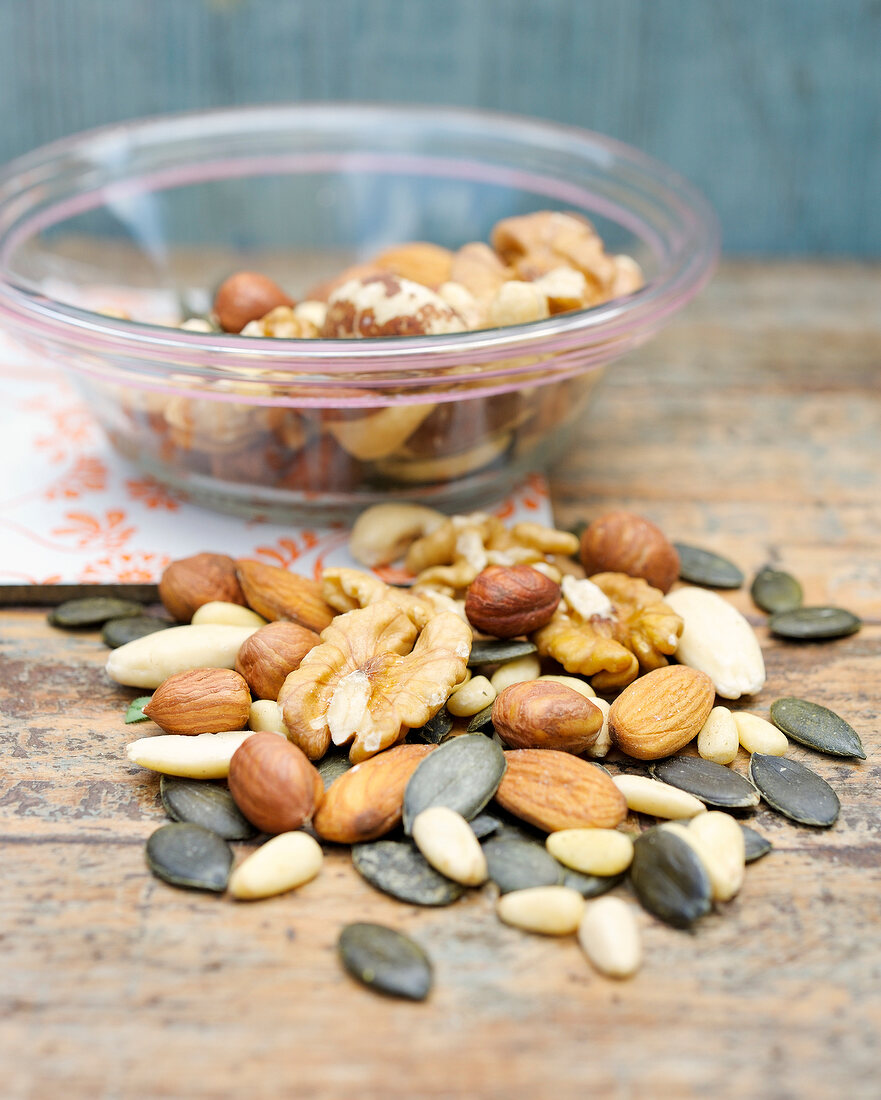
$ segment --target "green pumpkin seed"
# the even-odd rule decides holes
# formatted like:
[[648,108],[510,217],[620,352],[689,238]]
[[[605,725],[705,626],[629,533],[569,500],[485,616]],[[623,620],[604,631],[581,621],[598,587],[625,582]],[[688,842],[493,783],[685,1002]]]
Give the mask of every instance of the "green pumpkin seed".
[[139,615],[130,617],[115,618],[106,622],[102,630],[102,641],[110,648],[116,648],[136,639],[158,631],[166,629],[174,625],[168,620],[152,616]]
[[432,907],[444,906],[456,901],[464,891],[463,887],[442,875],[431,867],[413,844],[403,841],[381,840],[356,844],[352,848],[352,860],[357,871],[375,888],[403,902]]
[[448,737],[453,727],[453,718],[446,709],[446,707],[442,707],[431,719],[421,727],[410,731],[410,735],[415,741],[432,744],[440,744]]
[[150,721],[149,717],[143,713],[143,708],[151,701],[152,695],[135,698],[129,705],[126,711],[124,720],[126,724],[131,724],[143,721]]
[[347,925],[340,934],[338,948],[342,963],[350,974],[369,988],[390,995],[415,1000],[425,1000],[432,986],[432,970],[430,960],[421,947],[408,937],[388,927],[365,922]]
[[480,839],[495,833],[502,827],[502,823],[500,819],[489,813],[483,812],[472,818],[469,824],[476,837]]
[[862,624],[861,619],[845,609],[833,607],[802,607],[773,614],[768,621],[768,626],[771,632],[781,637],[792,640],[824,640],[846,636],[857,632]]
[[680,756],[661,761],[652,765],[649,770],[654,778],[692,794],[710,806],[728,809],[746,809],[756,806],[759,801],[759,792],[747,779],[727,767],[698,757]]
[[837,820],[840,810],[840,802],[835,792],[827,782],[810,769],[793,759],[753,753],[750,762],[750,775],[765,801],[771,808],[798,823],[819,827],[829,827]]
[[48,614],[48,621],[51,625],[66,629],[74,629],[98,627],[110,620],[144,615],[143,605],[130,600],[108,597],[91,597],[65,601]]
[[506,770],[506,762],[503,750],[491,739],[481,734],[465,734],[448,740],[420,761],[406,786],[403,807],[403,823],[405,832],[410,835],[413,820],[422,811],[432,806],[442,805],[453,809],[469,820],[482,810],[493,796]]
[[491,732],[493,704],[490,704],[473,716],[466,727],[468,733],[485,732]]
[[325,790],[341,775],[348,771],[353,765],[349,759],[348,748],[331,748],[320,761],[315,762],[315,766],[321,776]]
[[793,740],[821,752],[832,755],[867,759],[859,735],[845,720],[828,708],[797,697],[786,697],[773,702],[770,709],[770,720]]
[[801,606],[803,598],[802,588],[797,579],[787,572],[775,570],[766,565],[755,576],[750,589],[752,600],[760,609],[770,614],[792,610]]
[[688,843],[668,830],[655,827],[640,835],[634,843],[634,855],[630,870],[631,883],[640,903],[646,910],[674,927],[685,928],[710,911],[712,894],[710,880],[700,860]]
[[626,873],[609,876],[590,875],[564,868],[564,875],[562,885],[575,889],[586,899],[596,898],[610,891],[623,882],[626,877]]
[[252,838],[258,831],[242,814],[228,789],[211,782],[174,777],[163,774],[160,780],[160,796],[164,809],[174,821],[192,823],[207,829],[226,840],[239,840]]
[[748,863],[759,859],[772,850],[773,845],[769,840],[753,829],[745,825],[741,824],[741,829],[744,837],[745,853],[745,861]]
[[225,891],[233,859],[232,851],[227,843],[214,833],[199,825],[188,823],[175,823],[160,827],[147,841],[146,856],[149,867],[156,876],[173,885],[218,892]]
[[537,652],[537,648],[532,642],[511,640],[495,642],[475,642],[472,646],[468,662],[468,667],[487,665],[503,664]]
[[674,547],[679,555],[680,561],[680,579],[689,583],[713,588],[734,589],[739,588],[744,582],[744,574],[736,565],[729,560],[713,552],[681,543],[673,543]]
[[500,894],[533,887],[560,884],[563,877],[563,868],[547,851],[543,846],[531,841],[510,837],[500,837],[489,841],[482,846],[488,867],[489,877],[499,888]]

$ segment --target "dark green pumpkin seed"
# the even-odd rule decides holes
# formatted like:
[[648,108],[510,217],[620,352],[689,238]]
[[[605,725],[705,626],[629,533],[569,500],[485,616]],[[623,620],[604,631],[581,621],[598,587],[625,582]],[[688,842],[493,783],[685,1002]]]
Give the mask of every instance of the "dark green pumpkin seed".
[[846,636],[857,632],[862,624],[860,618],[845,609],[833,607],[802,607],[773,614],[768,621],[768,626],[772,633],[789,640],[824,640]]
[[136,639],[158,631],[166,629],[174,625],[169,620],[151,616],[138,615],[130,617],[115,618],[106,622],[102,630],[102,641],[110,648],[116,648]]
[[405,833],[410,834],[413,821],[418,814],[429,807],[440,805],[453,809],[469,820],[482,810],[493,796],[506,770],[506,762],[503,750],[491,739],[481,734],[465,734],[448,740],[420,761],[406,786],[403,807],[403,822]]
[[709,805],[726,809],[746,809],[756,806],[759,801],[759,793],[749,780],[725,766],[698,757],[680,756],[661,761],[652,765],[649,770],[656,779],[688,792]]
[[501,837],[490,840],[482,846],[487,862],[489,877],[498,887],[502,894],[516,890],[534,887],[560,884],[563,876],[563,868],[547,851],[543,846],[537,843],[512,837]]
[[144,606],[133,601],[109,597],[90,597],[63,602],[50,613],[47,619],[51,625],[66,629],[92,628],[101,626],[110,620],[144,615]]
[[699,858],[689,844],[671,831],[655,827],[640,835],[634,843],[634,854],[629,874],[633,888],[640,903],[646,910],[674,927],[685,928],[709,911],[711,906],[711,885],[707,874]]
[[432,971],[430,960],[421,947],[408,937],[388,927],[365,922],[347,925],[341,932],[338,943],[339,955],[346,970],[367,987],[386,994],[414,1000],[424,1000],[432,987]]
[[797,579],[788,573],[765,566],[758,572],[753,581],[750,590],[753,601],[762,610],[770,614],[792,610],[801,606],[803,598],[802,588]]
[[227,843],[213,832],[197,824],[175,823],[160,827],[147,841],[146,856],[149,867],[156,876],[173,885],[218,892],[225,891],[233,859],[232,851]]
[[483,812],[472,818],[469,823],[473,832],[478,839],[485,837],[497,832],[502,826],[502,820],[487,812]]
[[356,844],[352,848],[352,860],[357,871],[375,888],[403,902],[432,907],[444,906],[456,901],[464,891],[462,886],[448,879],[432,868],[413,844],[405,841],[381,840]]
[[673,543],[674,547],[679,555],[680,561],[679,578],[689,583],[713,588],[734,589],[738,588],[743,584],[744,574],[736,565],[729,560],[713,552],[681,543]]
[[587,899],[598,897],[610,891],[626,879],[626,873],[609,876],[590,875],[564,868],[564,875],[562,885],[575,889]]
[[466,727],[468,733],[491,731],[493,704],[490,704],[473,716]]
[[744,837],[745,851],[745,861],[748,863],[759,859],[771,851],[773,846],[770,841],[755,830],[747,826],[741,824],[741,829]]
[[453,727],[453,718],[443,706],[431,719],[421,727],[410,731],[413,740],[420,742],[432,744],[440,744],[448,737]]
[[752,753],[750,761],[750,775],[765,801],[771,808],[798,823],[819,827],[829,827],[837,820],[840,810],[840,802],[835,792],[827,782],[810,769],[795,760],[756,753]]
[[787,697],[777,700],[770,706],[770,717],[772,722],[793,740],[824,753],[832,755],[867,759],[859,735],[845,720],[828,708],[797,697]]
[[472,646],[468,662],[468,667],[506,663],[537,652],[537,648],[532,642],[512,640],[495,642],[475,642]]
[[150,720],[148,716],[143,713],[143,708],[151,701],[152,695],[135,698],[129,705],[126,711],[125,718],[125,723],[130,724]]
[[200,825],[226,840],[239,840],[252,838],[258,831],[242,814],[227,788],[210,782],[161,775],[160,795],[163,806],[173,820]]
[[349,759],[348,748],[332,748],[323,758],[314,764],[322,779],[325,790],[341,775],[348,771],[353,765]]

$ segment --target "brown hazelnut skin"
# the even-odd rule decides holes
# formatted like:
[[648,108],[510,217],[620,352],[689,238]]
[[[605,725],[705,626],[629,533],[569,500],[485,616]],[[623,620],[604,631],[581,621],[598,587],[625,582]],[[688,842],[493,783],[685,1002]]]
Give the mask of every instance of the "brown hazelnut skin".
[[614,511],[599,517],[588,526],[581,537],[580,559],[588,575],[604,572],[615,572],[645,579],[651,585],[666,593],[679,576],[680,563],[678,553],[660,529],[648,520],[638,515],[624,511]]
[[189,623],[196,610],[207,602],[219,601],[247,606],[245,597],[236,574],[236,564],[232,558],[222,554],[200,553],[187,558],[172,561],[163,572],[159,584],[159,597],[167,611],[179,622]]
[[227,332],[238,333],[251,321],[260,319],[278,306],[294,306],[293,302],[273,280],[259,273],[241,270],[231,275],[221,284],[216,293],[213,305],[214,312],[222,329]]
[[599,708],[578,692],[562,684],[535,680],[517,683],[509,686],[499,693],[493,704],[492,719],[493,725],[504,742],[512,748],[553,749],[577,754],[585,751],[595,743],[603,725],[603,715]]
[[561,588],[557,583],[529,565],[500,566],[492,565],[485,568],[470,585],[466,595],[465,610],[469,622],[480,631],[498,638],[511,638],[538,630],[550,621],[561,597]]
[[264,832],[274,834],[299,829],[311,816],[323,798],[323,784],[317,771],[298,747],[273,733],[265,732],[252,735],[233,753],[228,777],[229,789],[237,805],[247,819]]
[[235,671],[245,679],[256,698],[277,700],[280,689],[288,674],[298,667],[304,656],[321,641],[318,634],[299,625],[288,621],[274,621],[260,628],[242,643],[236,659]]

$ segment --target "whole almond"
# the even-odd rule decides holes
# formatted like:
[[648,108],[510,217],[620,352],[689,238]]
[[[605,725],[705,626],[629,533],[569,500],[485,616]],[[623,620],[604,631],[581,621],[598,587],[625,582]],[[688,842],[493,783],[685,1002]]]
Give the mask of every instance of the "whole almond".
[[560,683],[536,680],[517,683],[505,688],[493,703],[492,723],[501,739],[512,748],[556,749],[577,754],[584,752],[594,744],[603,724],[603,715],[600,709],[580,693]]
[[328,626],[334,616],[334,610],[322,599],[320,583],[278,567],[251,560],[238,560],[236,564],[238,578],[248,606],[268,620],[288,620],[318,633]]
[[239,648],[254,631],[254,627],[231,626],[218,624],[203,624],[174,627],[155,632],[127,643],[112,651],[105,666],[108,676],[119,683],[135,687],[156,688],[169,677],[177,673],[202,668],[233,668]]
[[159,584],[160,599],[168,612],[179,622],[189,623],[196,610],[205,604],[216,601],[244,605],[246,601],[237,577],[234,559],[225,555],[210,553],[201,553],[196,555],[171,562],[162,573]]
[[313,820],[313,828],[322,838],[339,843],[352,844],[375,839],[389,832],[401,822],[404,792],[408,781],[420,762],[435,746],[430,745],[404,744],[389,749],[347,770],[334,781],[325,793],[324,799]]
[[143,712],[167,733],[190,735],[243,730],[247,725],[252,696],[245,681],[237,672],[227,669],[201,668],[175,674],[167,679],[157,688]]
[[616,572],[642,578],[663,592],[667,592],[678,577],[680,564],[678,553],[659,528],[643,517],[626,511],[615,511],[606,514],[593,521],[583,533],[580,550],[581,561],[588,575],[604,572]]
[[559,584],[528,565],[500,566],[491,564],[477,576],[468,588],[465,603],[465,612],[470,623],[480,631],[501,638],[511,638],[538,630],[549,622],[560,601],[561,591]]
[[629,756],[644,760],[659,759],[673,754],[696,737],[713,707],[715,696],[713,683],[706,674],[685,666],[667,666],[648,673],[630,684],[613,703],[609,715],[609,729],[613,744]]
[[265,832],[276,834],[299,829],[312,815],[323,796],[323,784],[317,771],[298,747],[282,739],[274,733],[254,733],[233,755],[229,770],[229,788],[237,805],[248,820]]
[[321,641],[318,634],[296,623],[284,621],[275,621],[260,628],[242,644],[236,660],[236,671],[244,677],[255,696],[260,699],[277,700],[282,684],[289,673],[298,667],[304,656]]
[[258,899],[276,895],[298,887],[313,879],[320,871],[324,859],[320,845],[304,831],[293,831],[277,835],[262,845],[233,870],[228,883],[228,889],[232,896],[241,900]]
[[614,828],[626,817],[627,807],[624,797],[603,769],[565,752],[539,749],[521,749],[504,752],[507,768],[495,795],[496,800],[505,810],[547,832],[580,827]]

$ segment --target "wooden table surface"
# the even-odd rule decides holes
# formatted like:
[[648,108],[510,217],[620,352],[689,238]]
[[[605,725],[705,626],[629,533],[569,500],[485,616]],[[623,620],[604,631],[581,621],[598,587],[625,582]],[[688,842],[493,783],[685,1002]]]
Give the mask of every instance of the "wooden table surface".
[[[841,819],[827,832],[796,826],[764,810],[753,821],[775,843],[774,853],[749,868],[742,893],[686,934],[644,917],[645,966],[634,981],[615,984],[594,974],[573,941],[532,937],[497,923],[490,886],[446,910],[425,910],[396,903],[365,885],[342,852],[327,859],[321,877],[296,893],[252,905],[169,887],[149,875],[144,864],[143,841],[163,820],[156,777],[126,764],[122,748],[132,736],[121,715],[133,692],[111,684],[102,672],[106,653],[96,636],[53,632],[39,609],[10,610],[0,615],[0,675],[2,898],[0,905],[0,1095],[11,1097],[184,1097],[265,1096],[389,1098],[748,1097],[877,1097],[881,1016],[881,728],[881,395],[881,268],[845,265],[725,265],[709,289],[660,338],[610,371],[583,434],[552,482],[558,518],[566,524],[617,505],[647,514],[675,538],[726,552],[749,573],[771,560],[802,578],[808,603],[833,602],[865,616],[861,633],[829,644],[791,644],[771,639],[745,591],[731,597],[757,627],[769,668],[767,686],[748,706],[763,715],[774,698],[794,693],[832,706],[860,731],[869,759],[856,764],[792,749],[831,782],[842,799]],[[436,989],[424,1005],[383,999],[354,984],[341,970],[333,950],[340,927],[354,918],[385,922],[414,935],[435,959]]]

